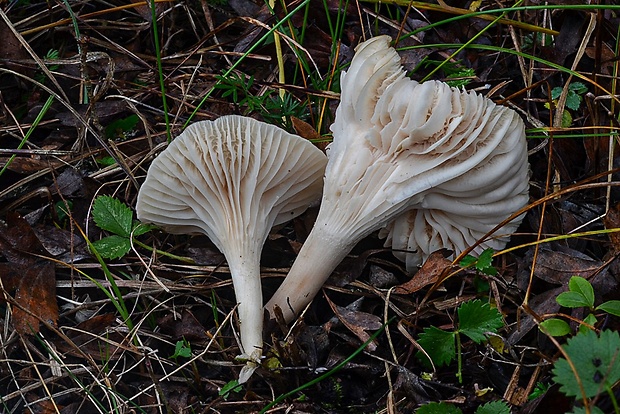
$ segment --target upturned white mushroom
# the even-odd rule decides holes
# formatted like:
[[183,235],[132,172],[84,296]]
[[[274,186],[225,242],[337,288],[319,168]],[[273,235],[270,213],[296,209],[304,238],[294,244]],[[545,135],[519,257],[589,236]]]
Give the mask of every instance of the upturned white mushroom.
[[247,117],[225,116],[213,121],[205,121],[192,124],[179,136],[152,162],[138,196],[136,210],[140,221],[153,223],[174,234],[202,233],[207,235],[226,257],[231,274],[238,307],[242,357],[248,359],[250,368],[242,372],[240,381],[247,379],[262,355],[263,302],[260,275],[260,258],[261,250],[270,230],[274,225],[286,222],[303,212],[310,203],[320,198],[324,170],[327,160],[325,155],[308,141],[274,126]]
[[[437,81],[421,83],[406,78],[396,51],[389,46],[390,37],[379,36],[360,44],[348,70],[341,75],[341,101],[332,127],[333,141],[329,149],[322,202],[315,225],[284,282],[265,307],[273,316],[274,306],[280,307],[289,321],[311,301],[336,266],[362,238],[396,220],[388,229],[388,242],[397,247],[410,247],[416,249],[408,263],[416,264],[433,251],[445,246],[459,251],[526,204],[528,199],[528,167],[524,123],[515,112],[475,93],[462,91]],[[502,229],[504,234],[514,231],[521,218]],[[506,235],[489,245],[499,249],[506,241]]]

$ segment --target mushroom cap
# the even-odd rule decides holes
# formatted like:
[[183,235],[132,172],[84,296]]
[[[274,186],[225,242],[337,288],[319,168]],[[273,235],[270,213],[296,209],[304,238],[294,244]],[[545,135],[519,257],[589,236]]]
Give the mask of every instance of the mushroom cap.
[[[441,228],[444,222],[446,236],[461,227],[482,235],[528,202],[529,176],[524,123],[515,111],[499,105],[474,92],[463,91],[438,81],[420,83],[405,77],[397,52],[389,46],[390,37],[379,36],[362,43],[357,49],[349,70],[341,75],[342,95],[332,128],[334,140],[329,150],[322,207],[340,214],[329,222],[346,223],[347,227],[356,229],[351,236],[357,240],[386,225],[409,209],[434,211],[426,214],[410,213],[425,219],[425,226],[415,228],[419,234],[424,227]],[[420,237],[418,246],[428,255],[430,244]],[[457,222],[458,226],[451,226],[450,220]]]
[[320,197],[323,173],[326,162],[326,156],[308,141],[272,125],[246,117],[231,115],[212,120],[193,123],[180,135],[153,161],[138,195],[136,210],[140,221],[153,223],[174,234],[206,234],[225,255],[230,248],[230,240],[236,237],[254,240],[260,249],[272,227],[285,222],[299,215],[314,201]]

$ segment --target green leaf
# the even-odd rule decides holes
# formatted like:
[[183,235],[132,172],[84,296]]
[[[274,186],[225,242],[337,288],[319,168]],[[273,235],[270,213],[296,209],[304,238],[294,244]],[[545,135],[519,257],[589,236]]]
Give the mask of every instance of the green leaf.
[[569,85],[569,89],[577,94],[581,95],[587,92],[588,88],[587,87],[584,83],[580,82],[573,82]]
[[476,263],[478,259],[477,258],[473,256],[468,254],[459,262],[459,266],[463,267],[467,267],[472,265]]
[[70,211],[73,207],[73,202],[69,200],[62,200],[57,202],[54,206],[58,219],[61,223],[67,218],[68,218]]
[[490,276],[493,276],[497,274],[497,270],[492,264],[494,250],[490,248],[483,251],[480,255],[477,262],[476,267],[481,272]]
[[553,100],[557,100],[560,96],[563,90],[563,88],[561,87],[554,87],[551,91],[551,97]]
[[459,323],[459,331],[477,343],[483,342],[486,338],[485,333],[490,332],[495,333],[498,329],[504,325],[501,315],[497,309],[491,308],[489,304],[480,300],[474,300],[463,303],[457,310]]
[[190,347],[188,342],[184,340],[179,340],[178,342],[177,340],[175,347],[175,351],[171,358],[176,358],[180,357],[189,358],[191,355],[191,347]]
[[577,276],[573,276],[569,281],[569,291],[576,292],[582,294],[585,299],[588,303],[590,308],[594,306],[594,291],[591,283],[584,278]]
[[109,156],[106,156],[96,160],[99,165],[104,166],[109,166],[114,165],[117,163],[115,159],[113,157]]
[[528,400],[533,400],[544,395],[550,388],[550,385],[546,384],[542,382],[537,382],[535,387],[531,394],[528,396]]
[[586,324],[593,326],[595,326],[597,322],[597,320],[595,316],[591,313],[583,320],[584,324],[580,324],[578,330],[579,333],[584,333],[589,330],[591,330],[591,328],[585,325]]
[[227,399],[230,393],[233,392],[237,392],[241,391],[242,387],[243,386],[238,383],[238,380],[231,380],[222,387],[219,392],[219,396],[224,397],[222,398]]
[[582,99],[580,95],[576,94],[573,90],[569,90],[567,94],[566,103],[566,107],[573,110],[578,110],[581,104]]
[[564,110],[562,114],[561,126],[564,128],[567,128],[571,126],[573,122],[573,118],[569,111],[568,110]]
[[422,406],[416,410],[416,414],[462,414],[462,411],[457,407],[451,404],[446,403],[442,402],[432,402]]
[[485,250],[479,255],[478,260],[476,264],[476,268],[479,270],[482,270],[486,268],[491,266],[494,250],[490,248]]
[[620,316],[620,300],[612,300],[605,302],[600,305],[595,309],[600,310],[616,316]]
[[[620,380],[620,336],[617,331],[605,330],[598,336],[593,330],[589,330],[584,333],[580,333],[569,339],[563,348],[573,364],[584,391],[586,398],[592,398],[600,393],[605,392],[606,388],[611,388],[616,381]],[[561,386],[559,390],[568,396],[582,398],[579,383],[566,359],[560,358],[555,363],[552,372],[554,376],[553,380]]]
[[158,227],[151,224],[147,224],[141,223],[138,221],[134,221],[133,226],[133,233],[134,237],[136,237],[144,234],[156,228]]
[[471,266],[475,264],[475,268],[479,271],[485,274],[492,276],[497,274],[497,269],[492,266],[493,255],[495,252],[494,250],[489,248],[482,252],[478,258],[470,255],[466,255],[458,264],[462,267],[467,267]]
[[139,121],[139,117],[133,113],[127,117],[116,120],[110,123],[105,129],[105,134],[106,138],[110,139],[118,137],[124,137],[126,133],[131,131],[135,128]]
[[116,235],[112,235],[93,242],[92,245],[103,258],[110,259],[115,259],[120,258],[127,254],[131,248],[131,244],[128,238]]
[[130,208],[120,201],[110,196],[99,196],[94,202],[92,210],[93,219],[98,227],[102,229],[123,237],[129,238],[131,233],[133,221],[133,213]]
[[[455,334],[452,332],[447,332],[434,327],[424,328],[424,332],[420,334],[418,342],[421,347],[426,351],[436,366],[448,365],[454,358],[456,353],[455,340]],[[418,357],[423,360],[426,360],[424,354],[418,352]]]
[[[572,412],[567,414],[587,414],[588,412],[585,408],[581,407],[575,407]],[[592,414],[605,414],[601,409],[595,406],[591,406],[590,409],[589,413]]]
[[563,336],[571,333],[571,329],[569,325],[566,321],[559,319],[554,318],[550,318],[540,323],[539,329],[543,332],[549,335],[556,337]]
[[510,406],[503,401],[494,401],[485,404],[479,407],[475,412],[475,414],[510,414]]
[[580,293],[576,292],[561,292],[556,298],[556,302],[562,306],[570,308],[589,307],[589,303],[587,299]]

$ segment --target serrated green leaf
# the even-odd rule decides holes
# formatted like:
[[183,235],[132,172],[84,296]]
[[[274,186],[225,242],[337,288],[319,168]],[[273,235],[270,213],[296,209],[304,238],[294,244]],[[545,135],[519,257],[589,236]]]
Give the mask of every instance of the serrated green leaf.
[[131,248],[131,244],[129,239],[121,236],[116,235],[112,235],[93,242],[92,244],[97,251],[103,258],[110,259],[114,259],[121,258],[129,252]]
[[463,267],[467,267],[472,265],[476,263],[478,259],[475,257],[471,255],[467,255],[459,262],[459,266]]
[[560,319],[554,318],[550,318],[540,323],[539,329],[543,332],[549,335],[556,337],[563,336],[571,333],[571,329],[569,325],[566,321]]
[[475,268],[479,271],[485,274],[493,276],[497,274],[497,270],[492,266],[492,262],[494,251],[493,249],[487,249],[482,252],[478,258],[470,255],[465,256],[458,264],[462,267],[467,267],[471,266],[475,264]]
[[551,91],[551,98],[555,100],[559,98],[563,90],[563,88],[561,87],[554,87]]
[[475,342],[480,343],[486,339],[485,333],[490,332],[495,333],[499,328],[503,326],[503,322],[501,314],[496,309],[492,309],[489,304],[480,300],[474,300],[463,303],[457,310],[459,321],[459,332],[467,336]]
[[483,273],[488,275],[493,276],[497,274],[497,269],[492,266],[493,254],[496,252],[490,248],[483,251],[480,255],[476,264],[476,268]]
[[[418,342],[421,347],[426,351],[436,366],[448,365],[454,358],[456,354],[455,339],[455,334],[452,332],[447,332],[434,327],[424,328],[424,332],[420,334]],[[418,357],[423,360],[426,360],[425,355],[419,352]]]
[[[586,414],[589,412],[583,407],[574,407],[572,412],[567,414]],[[601,409],[595,406],[591,406],[590,409],[589,413],[592,414],[605,414]]]
[[[581,333],[569,339],[563,348],[574,366],[584,391],[586,398],[591,398],[605,391],[607,387],[611,388],[614,383],[620,379],[620,336],[617,331],[606,330],[601,332],[600,336],[591,330]],[[579,383],[566,359],[560,358],[555,363],[552,372],[554,376],[553,380],[561,385],[560,390],[568,396],[581,398]]]
[[493,401],[480,406],[475,412],[475,414],[510,414],[510,406],[503,401]]
[[569,281],[569,291],[580,293],[584,297],[588,304],[587,307],[594,307],[594,291],[591,283],[584,278],[579,276],[573,276]]
[[147,224],[141,223],[138,221],[134,221],[133,226],[133,233],[134,237],[136,237],[144,234],[158,227],[156,226],[151,224]]
[[577,292],[561,292],[556,298],[556,302],[562,306],[570,308],[589,307],[589,302],[581,293]]
[[416,414],[462,414],[462,411],[457,407],[451,404],[446,403],[442,402],[432,402],[422,406],[416,410]]
[[605,302],[600,305],[595,309],[600,310],[616,316],[620,316],[620,300],[612,300]]
[[131,233],[133,221],[133,213],[130,208],[119,200],[109,196],[99,196],[94,202],[92,210],[92,215],[96,225],[102,229],[123,237],[129,238]]
[[494,250],[489,248],[485,250],[479,255],[478,260],[476,264],[476,268],[479,270],[482,270],[486,268],[491,266],[493,257]]
[[569,86],[569,90],[573,91],[576,93],[581,95],[587,92],[588,88],[587,87],[584,83],[580,82],[572,82]]
[[586,324],[580,324],[578,330],[579,333],[583,333],[589,330],[591,330],[592,329],[586,325],[595,326],[597,322],[597,321],[596,317],[591,313],[582,321]]
[[577,94],[574,91],[570,90],[567,94],[566,103],[566,107],[573,110],[578,110],[582,100],[581,96]]

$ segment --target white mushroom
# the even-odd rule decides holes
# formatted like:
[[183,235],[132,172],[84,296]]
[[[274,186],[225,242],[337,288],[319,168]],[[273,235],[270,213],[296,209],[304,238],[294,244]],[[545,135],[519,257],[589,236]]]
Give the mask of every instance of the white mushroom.
[[206,234],[225,256],[229,265],[238,306],[242,356],[255,366],[262,354],[263,307],[260,274],[260,258],[261,250],[270,230],[274,225],[286,222],[303,212],[310,203],[320,198],[324,170],[327,160],[325,155],[308,141],[274,126],[247,117],[225,116],[213,121],[205,121],[192,124],[179,136],[153,161],[138,196],[136,209],[139,220],[157,224],[170,233],[180,234],[199,233]]
[[[416,263],[433,251],[444,246],[460,250],[526,204],[528,199],[528,167],[524,123],[515,112],[475,93],[462,91],[437,81],[419,83],[405,77],[398,54],[389,45],[390,37],[380,36],[359,44],[348,71],[341,76],[341,100],[332,129],[333,141],[329,150],[322,203],[315,225],[284,282],[265,307],[273,315],[275,305],[281,308],[286,319],[290,320],[311,301],[336,266],[362,238],[396,220],[388,229],[389,240],[395,247],[410,246],[417,249],[410,263]],[[518,219],[502,230],[505,234],[513,231],[519,223]],[[506,236],[490,246],[501,247],[506,240]]]

